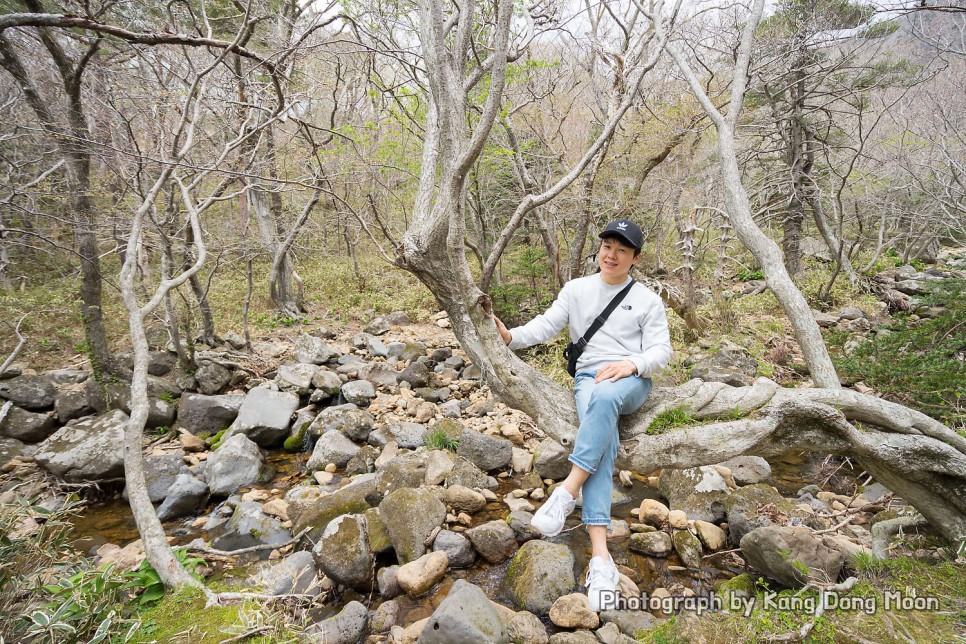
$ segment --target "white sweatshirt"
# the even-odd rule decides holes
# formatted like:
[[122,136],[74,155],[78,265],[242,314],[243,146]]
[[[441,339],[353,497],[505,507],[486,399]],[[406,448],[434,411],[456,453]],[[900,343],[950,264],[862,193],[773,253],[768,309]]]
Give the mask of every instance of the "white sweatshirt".
[[[611,362],[629,360],[636,364],[638,376],[649,377],[655,375],[667,366],[672,352],[665,309],[660,297],[638,282],[631,289],[586,346],[577,364],[577,371],[596,371]],[[630,279],[618,285],[606,284],[598,273],[567,282],[549,309],[526,324],[509,330],[512,337],[509,349],[520,349],[549,340],[567,324],[572,342],[577,342],[615,295],[625,287]]]

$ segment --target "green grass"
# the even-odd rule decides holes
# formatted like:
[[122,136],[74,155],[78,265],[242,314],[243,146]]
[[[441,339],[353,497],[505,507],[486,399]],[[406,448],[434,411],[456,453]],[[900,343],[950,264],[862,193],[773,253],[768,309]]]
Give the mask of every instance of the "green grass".
[[671,429],[694,425],[700,423],[697,419],[690,415],[686,409],[682,407],[674,407],[661,412],[656,416],[647,429],[647,433],[653,435],[663,433]]
[[443,429],[437,429],[427,434],[424,441],[427,448],[431,450],[435,449],[456,451],[459,446],[460,439],[449,437]]
[[[917,409],[954,427],[966,428],[966,331],[966,280],[949,280],[942,281],[942,287],[921,298],[926,306],[944,306],[949,311],[939,317],[913,323],[908,314],[898,315],[888,335],[880,334],[862,344],[848,357],[841,350],[833,351],[833,358],[841,375],[852,382],[863,381],[892,400]],[[845,336],[831,332],[827,342],[833,350],[845,343]]]

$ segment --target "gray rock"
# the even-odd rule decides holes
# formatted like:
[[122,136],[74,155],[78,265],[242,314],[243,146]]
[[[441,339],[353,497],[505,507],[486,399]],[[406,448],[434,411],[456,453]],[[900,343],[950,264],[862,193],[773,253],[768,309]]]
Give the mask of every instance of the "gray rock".
[[278,520],[265,514],[260,503],[254,502],[241,502],[236,507],[222,534],[212,541],[212,546],[218,549],[227,550],[238,549],[261,545],[279,545],[289,540],[291,535],[281,524]]
[[461,377],[466,380],[482,380],[482,371],[478,365],[474,364],[470,364],[462,371]]
[[319,368],[313,377],[311,384],[316,390],[313,395],[318,394],[321,401],[335,396],[340,392],[342,385],[342,379],[334,372],[324,368]]
[[508,644],[509,640],[506,630],[493,606],[481,588],[461,579],[455,582],[447,596],[431,615],[417,642],[421,644],[476,644],[482,642],[497,644]]
[[694,365],[691,370],[691,378],[698,378],[707,382],[720,382],[735,386],[746,386],[751,385],[757,374],[757,362],[740,351],[727,348],[723,348],[715,354]]
[[275,381],[280,391],[286,391],[295,393],[300,396],[308,394],[312,387],[312,382],[314,377],[318,371],[318,367],[315,365],[300,363],[294,364],[284,364],[279,367],[275,379]]
[[364,328],[364,332],[368,333],[375,336],[383,335],[389,331],[389,323],[387,319],[381,316],[379,316],[371,320]]
[[54,411],[60,423],[65,424],[71,420],[95,413],[95,408],[90,398],[88,382],[56,386]]
[[687,567],[693,569],[701,569],[703,566],[702,561],[703,549],[700,541],[697,536],[686,530],[676,530],[672,537],[674,548],[682,562]]
[[387,632],[397,623],[400,609],[400,603],[396,600],[391,599],[382,603],[374,612],[371,619],[370,626],[372,633],[378,633]]
[[930,292],[930,288],[923,282],[912,279],[897,281],[895,289],[904,294],[914,296],[926,294]]
[[246,397],[241,394],[231,394],[211,396],[200,394],[185,393],[181,396],[178,407],[178,426],[195,435],[214,434],[229,427],[235,420]]
[[549,638],[544,624],[537,616],[528,611],[519,611],[507,623],[507,633],[510,640],[513,644],[547,644]]
[[50,370],[43,374],[43,377],[52,383],[56,386],[64,385],[77,384],[83,383],[89,379],[91,372],[82,370],[71,369]]
[[461,417],[461,412],[460,401],[456,399],[451,399],[440,405],[440,408],[445,418],[452,418],[457,419]]
[[189,473],[185,472],[179,474],[166,492],[164,500],[157,510],[158,520],[167,521],[193,514],[205,505],[209,497],[209,489],[207,484]]
[[198,389],[202,394],[211,395],[216,394],[226,387],[231,380],[231,372],[226,368],[218,364],[211,362],[203,362],[195,372],[194,377],[197,382]]
[[468,568],[476,561],[476,553],[471,542],[466,537],[461,534],[446,530],[441,530],[437,535],[433,544],[433,551],[442,551],[447,554],[450,568]]
[[392,311],[386,317],[387,321],[392,325],[399,326],[404,326],[412,323],[410,316],[406,313],[402,311]]
[[447,485],[461,485],[471,488],[490,488],[489,476],[472,463],[464,459],[459,458],[451,473],[446,479]]
[[485,559],[491,563],[501,563],[512,557],[517,548],[517,540],[512,528],[503,521],[497,519],[466,530],[466,535],[472,543],[477,552]]
[[361,407],[368,407],[370,400],[376,396],[374,384],[366,380],[355,380],[343,384],[341,391],[346,401]]
[[259,572],[251,578],[251,584],[260,587],[269,594],[274,595],[301,594],[318,594],[317,571],[313,556],[309,551],[299,551],[291,554],[281,561]]
[[757,484],[741,487],[725,500],[730,539],[735,546],[739,544],[744,535],[758,528],[774,525],[772,518],[777,512],[789,519],[796,518],[803,521],[812,521],[812,515],[799,509],[791,502],[783,498],[774,487],[764,484]]
[[145,456],[143,460],[145,479],[150,499],[153,503],[160,503],[165,499],[169,488],[173,485],[184,464],[184,452],[180,451],[168,454],[161,454]]
[[391,598],[399,596],[403,592],[398,582],[398,575],[399,565],[393,565],[381,568],[377,571],[377,581],[380,594],[383,598]]
[[611,611],[601,611],[600,616],[602,623],[613,623],[619,628],[621,632],[628,636],[633,637],[642,630],[650,630],[658,625],[658,620],[648,612],[644,610],[613,610]]
[[374,556],[370,549],[366,536],[366,522],[363,514],[347,514],[335,518],[327,526],[313,549],[313,555],[320,569],[330,578],[339,583],[365,592],[371,588],[373,580],[372,575]]
[[866,318],[865,313],[857,307],[851,306],[842,309],[839,313],[839,318],[847,320],[856,320]]
[[374,424],[374,418],[369,412],[359,409],[353,405],[341,405],[324,409],[316,416],[308,431],[311,436],[318,437],[329,431],[339,431],[352,440],[361,441],[367,440]]
[[19,440],[7,438],[0,438],[0,466],[5,465],[12,460],[22,455],[26,446]]
[[423,452],[398,455],[382,467],[378,473],[377,490],[384,495],[398,489],[419,487],[425,481],[428,467],[428,455]]
[[405,345],[405,346],[399,355],[399,360],[403,362],[411,362],[416,360],[421,357],[426,355],[427,349],[426,345],[421,342],[413,342]]
[[[750,565],[766,576],[790,588],[798,588],[804,586],[810,578],[824,583],[836,581],[844,563],[844,555],[834,547],[825,545],[823,540],[813,535],[810,529],[803,527],[791,527],[769,526],[756,529],[742,537],[740,543],[743,554]],[[808,571],[807,575],[799,567],[807,567]]]
[[411,362],[398,376],[400,381],[408,382],[413,388],[424,387],[429,385],[430,371],[424,362]]
[[296,342],[293,351],[294,358],[297,362],[316,365],[321,365],[326,363],[339,356],[339,354],[325,343],[323,339],[306,334],[302,334]]
[[471,462],[483,471],[488,471],[505,467],[509,464],[512,458],[512,443],[505,439],[486,435],[471,429],[464,429],[461,435],[457,454]]
[[261,387],[251,390],[240,407],[238,415],[225,437],[243,434],[258,445],[264,447],[273,447],[283,441],[288,435],[292,415],[299,406],[299,397],[293,393],[272,391],[266,388]]
[[398,385],[398,375],[395,369],[384,363],[373,363],[359,370],[358,377],[369,382],[378,387],[391,388]]
[[114,410],[100,416],[80,421],[62,428],[38,445],[34,458],[36,462],[59,478],[69,482],[92,481],[124,477],[122,444],[128,416],[120,410]]
[[362,445],[359,450],[349,461],[346,465],[346,473],[350,476],[357,474],[374,472],[375,468],[375,462],[379,455],[379,451],[374,447],[367,445]]
[[628,548],[633,551],[641,553],[648,556],[661,558],[667,556],[671,552],[673,545],[671,538],[666,532],[657,532],[633,533],[630,538]]
[[377,338],[370,335],[366,340],[366,348],[369,356],[375,358],[388,356],[388,347]]
[[357,476],[348,484],[326,495],[316,486],[305,486],[291,490],[285,497],[289,503],[288,515],[293,524],[293,531],[297,533],[310,527],[309,538],[316,539],[327,526],[331,520],[344,514],[363,513],[371,507],[369,500],[376,504],[376,476],[371,474]]
[[546,616],[555,600],[561,596],[573,592],[576,586],[574,571],[576,563],[573,553],[566,545],[553,543],[541,540],[534,540],[523,544],[514,557],[507,570],[506,581],[517,608],[527,610],[540,616]]
[[666,468],[662,471],[660,479],[660,491],[669,502],[670,510],[683,510],[690,519],[698,519],[717,524],[724,520],[725,514],[724,500],[731,491],[724,479],[717,471],[707,465],[703,467],[680,470]]
[[435,528],[442,525],[446,515],[445,505],[430,491],[425,489],[401,488],[389,493],[379,506],[388,533],[399,562],[405,564],[415,560],[427,552],[426,541]]
[[533,515],[531,512],[523,510],[516,510],[510,512],[507,518],[507,523],[514,532],[518,542],[524,543],[533,539],[541,538],[542,534],[531,526]]
[[56,430],[52,412],[35,413],[24,410],[14,404],[10,401],[0,404],[0,435],[15,439],[25,443],[36,443],[42,441],[51,435]]
[[329,463],[335,463],[338,468],[344,468],[352,458],[358,454],[360,447],[342,433],[333,429],[320,436],[313,449],[313,453],[306,463],[306,467],[310,470],[316,470],[324,468]]
[[336,615],[311,626],[306,630],[312,641],[322,644],[355,644],[360,641],[366,629],[368,622],[368,609],[358,601],[351,601]]
[[723,462],[719,464],[730,469],[736,485],[747,485],[765,482],[771,478],[771,468],[768,462],[763,458],[756,456],[739,456]]
[[551,644],[599,644],[599,640],[591,631],[585,630],[579,630],[571,632],[561,632],[551,635],[548,641]]
[[387,426],[387,430],[392,440],[395,440],[400,448],[409,449],[416,449],[425,445],[425,439],[426,429],[424,425],[410,422],[399,422]]
[[564,479],[569,475],[572,466],[568,459],[569,451],[551,438],[546,438],[538,444],[534,451],[534,459],[533,468],[541,478],[557,480]]
[[491,398],[486,398],[486,399],[472,404],[465,409],[466,414],[473,417],[482,417],[495,410],[495,401]]
[[5,399],[24,409],[38,411],[51,409],[54,405],[56,391],[54,385],[48,380],[40,376],[28,375],[20,375],[9,379],[0,380],[0,399]]
[[205,469],[208,486],[211,494],[217,496],[226,496],[245,486],[257,481],[264,463],[263,456],[257,444],[242,434],[237,434],[223,441],[219,447],[208,456]]

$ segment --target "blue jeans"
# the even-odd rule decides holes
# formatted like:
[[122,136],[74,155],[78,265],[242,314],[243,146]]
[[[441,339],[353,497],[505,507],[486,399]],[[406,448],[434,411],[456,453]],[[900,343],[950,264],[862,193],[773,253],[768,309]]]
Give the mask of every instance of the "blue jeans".
[[597,372],[578,372],[575,377],[574,394],[580,423],[572,452],[567,460],[591,474],[582,486],[582,520],[585,525],[608,525],[611,521],[612,482],[614,465],[619,446],[618,416],[635,412],[646,400],[652,388],[652,379],[635,376],[625,377],[611,383],[608,379],[596,384],[594,379]]

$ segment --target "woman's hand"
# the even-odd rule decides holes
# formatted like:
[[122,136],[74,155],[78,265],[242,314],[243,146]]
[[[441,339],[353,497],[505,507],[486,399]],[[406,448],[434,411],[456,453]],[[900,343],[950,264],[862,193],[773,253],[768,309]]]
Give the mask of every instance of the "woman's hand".
[[598,371],[595,378],[595,382],[599,383],[605,380],[609,380],[613,382],[628,376],[637,375],[637,367],[630,359],[617,362],[609,363]]
[[500,319],[495,315],[493,315],[493,319],[502,338],[504,342],[508,345],[512,340],[512,336],[507,329]]

